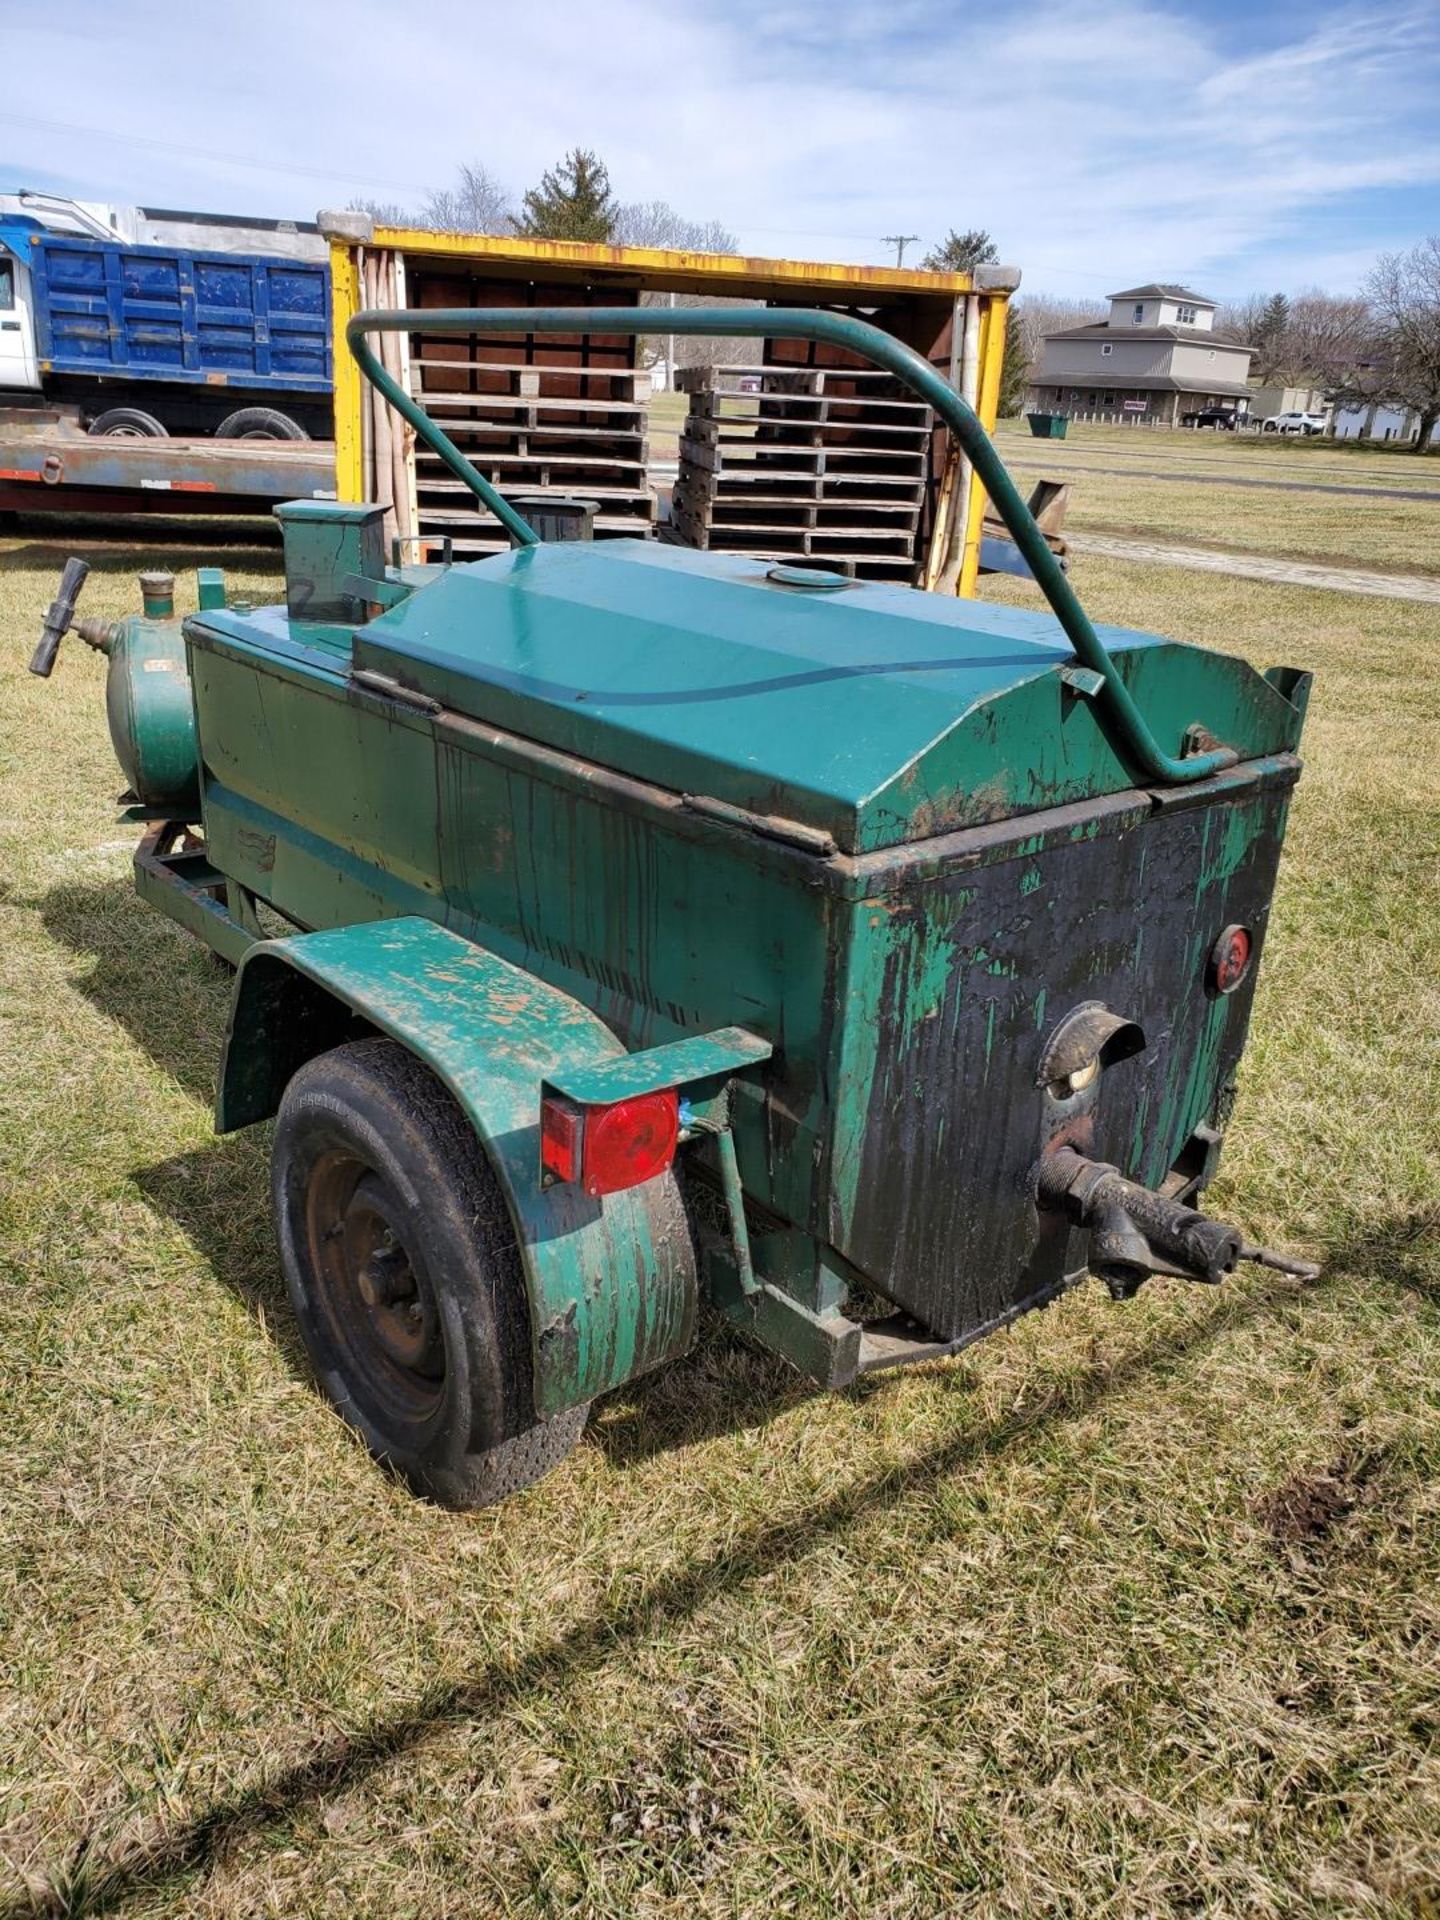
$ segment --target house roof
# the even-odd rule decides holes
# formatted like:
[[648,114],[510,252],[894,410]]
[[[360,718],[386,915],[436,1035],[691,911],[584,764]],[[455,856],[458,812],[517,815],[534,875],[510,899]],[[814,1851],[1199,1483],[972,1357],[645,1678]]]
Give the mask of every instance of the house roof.
[[1138,376],[1107,371],[1078,373],[1045,373],[1042,368],[1041,375],[1030,383],[1037,389],[1106,389],[1118,392],[1177,392],[1199,396],[1234,397],[1250,397],[1254,390],[1244,382],[1196,376],[1185,378],[1158,375]]
[[1073,340],[1093,339],[1142,342],[1169,341],[1191,344],[1202,342],[1209,346],[1231,351],[1252,352],[1250,347],[1222,338],[1207,330],[1193,327],[1160,326],[1154,327],[1112,327],[1107,321],[1098,321],[1044,335],[1044,341],[1068,339]]
[[1160,283],[1149,283],[1110,294],[1106,298],[1113,300],[1152,298],[1169,298],[1214,309],[1218,303],[1180,285]]

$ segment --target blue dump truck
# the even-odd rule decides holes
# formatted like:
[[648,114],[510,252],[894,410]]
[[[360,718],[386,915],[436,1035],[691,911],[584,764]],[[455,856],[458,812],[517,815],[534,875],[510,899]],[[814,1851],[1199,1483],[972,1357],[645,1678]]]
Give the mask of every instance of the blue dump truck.
[[172,435],[239,439],[298,440],[331,438],[330,294],[327,249],[318,231],[287,223],[109,208],[23,193],[0,195],[0,406],[12,420],[129,439],[162,439]]

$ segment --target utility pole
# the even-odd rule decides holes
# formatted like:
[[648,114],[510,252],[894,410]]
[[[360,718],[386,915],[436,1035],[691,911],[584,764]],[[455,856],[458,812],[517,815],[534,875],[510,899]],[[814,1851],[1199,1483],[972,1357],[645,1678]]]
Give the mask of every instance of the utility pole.
[[920,236],[912,234],[882,236],[883,243],[887,245],[894,245],[896,249],[896,262],[897,268],[902,267],[905,248],[911,242],[918,241]]

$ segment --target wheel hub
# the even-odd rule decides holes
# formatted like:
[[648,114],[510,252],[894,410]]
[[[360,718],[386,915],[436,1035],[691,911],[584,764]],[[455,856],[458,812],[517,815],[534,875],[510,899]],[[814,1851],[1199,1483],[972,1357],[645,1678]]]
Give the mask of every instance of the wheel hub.
[[328,1311],[336,1328],[378,1394],[398,1411],[403,1407],[411,1417],[432,1399],[445,1374],[444,1344],[433,1295],[421,1263],[414,1260],[401,1232],[402,1211],[380,1177],[350,1155],[332,1154],[317,1164],[311,1178],[309,1215],[317,1268],[324,1277]]

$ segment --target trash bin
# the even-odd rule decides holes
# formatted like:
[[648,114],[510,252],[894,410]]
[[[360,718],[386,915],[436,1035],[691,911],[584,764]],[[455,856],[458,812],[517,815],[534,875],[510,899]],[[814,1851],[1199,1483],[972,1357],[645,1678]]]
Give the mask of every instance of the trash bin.
[[1045,413],[1030,413],[1027,417],[1032,435],[1038,438],[1065,439],[1068,423],[1068,416]]
[[553,495],[512,498],[511,503],[519,514],[532,526],[542,542],[569,541],[589,541],[593,539],[594,520],[598,510],[598,502]]

